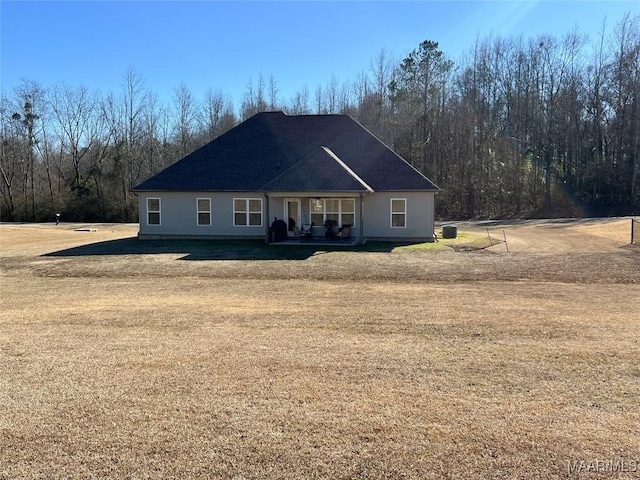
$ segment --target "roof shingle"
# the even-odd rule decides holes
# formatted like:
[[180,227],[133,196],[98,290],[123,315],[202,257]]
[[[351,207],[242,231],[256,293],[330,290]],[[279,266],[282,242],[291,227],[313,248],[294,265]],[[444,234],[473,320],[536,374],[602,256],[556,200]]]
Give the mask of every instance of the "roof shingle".
[[423,190],[439,190],[436,186],[351,117],[347,115],[310,115],[290,116],[280,112],[264,112],[256,115],[137,186],[135,191],[368,191],[367,186],[376,191]]

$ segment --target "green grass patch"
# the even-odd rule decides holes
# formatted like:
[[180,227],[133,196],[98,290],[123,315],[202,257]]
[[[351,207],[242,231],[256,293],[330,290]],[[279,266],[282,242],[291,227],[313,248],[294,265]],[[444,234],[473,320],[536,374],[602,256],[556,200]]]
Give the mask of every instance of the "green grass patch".
[[458,231],[456,239],[444,239],[440,237],[438,242],[427,242],[398,246],[392,250],[394,251],[441,251],[448,250],[451,245],[462,243],[466,243],[480,240],[484,237],[480,235]]

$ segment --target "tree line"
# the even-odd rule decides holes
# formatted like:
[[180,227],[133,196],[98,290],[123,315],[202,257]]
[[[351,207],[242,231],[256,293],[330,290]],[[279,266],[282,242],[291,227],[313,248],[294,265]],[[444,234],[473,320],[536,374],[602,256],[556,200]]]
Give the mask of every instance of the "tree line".
[[176,87],[171,100],[163,104],[134,67],[125,72],[119,92],[96,92],[83,85],[56,84],[47,88],[30,79],[0,98],[0,218],[4,221],[49,221],[59,212],[66,221],[137,222],[137,203],[131,188],[260,111],[282,110],[290,114],[349,114],[442,188],[435,205],[438,218],[504,218],[567,215],[620,215],[640,212],[639,158],[640,146],[640,17],[628,14],[609,30],[604,25],[598,37],[590,40],[576,29],[560,37],[544,35],[533,38],[491,36],[478,39],[456,63],[431,40],[425,40],[399,61],[383,49],[355,79],[340,83],[336,77],[310,91],[306,85],[288,99],[282,99],[274,76],[250,79],[238,109],[224,90],[211,88],[198,99],[185,83]]

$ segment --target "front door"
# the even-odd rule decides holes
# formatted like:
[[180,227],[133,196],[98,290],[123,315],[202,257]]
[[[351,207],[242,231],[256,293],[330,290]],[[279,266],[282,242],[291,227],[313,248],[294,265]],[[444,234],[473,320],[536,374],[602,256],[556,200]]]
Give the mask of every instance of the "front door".
[[293,226],[300,228],[301,218],[301,203],[300,199],[285,199],[285,210],[284,214],[285,218],[285,222],[287,222],[288,226],[288,236],[290,237],[294,236]]

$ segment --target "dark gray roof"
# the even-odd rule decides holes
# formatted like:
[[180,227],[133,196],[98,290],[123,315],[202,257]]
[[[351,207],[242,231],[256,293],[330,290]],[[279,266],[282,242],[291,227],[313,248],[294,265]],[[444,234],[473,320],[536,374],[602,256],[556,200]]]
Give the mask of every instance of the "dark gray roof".
[[137,186],[133,191],[319,191],[358,191],[439,190],[436,186],[351,117],[347,115],[310,115],[290,116],[280,112],[265,112],[256,115]]

